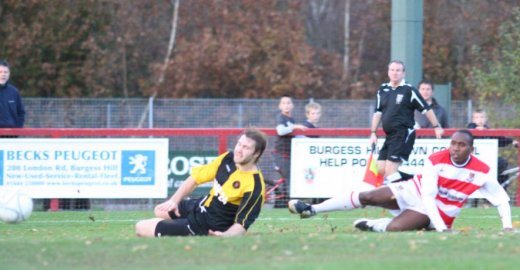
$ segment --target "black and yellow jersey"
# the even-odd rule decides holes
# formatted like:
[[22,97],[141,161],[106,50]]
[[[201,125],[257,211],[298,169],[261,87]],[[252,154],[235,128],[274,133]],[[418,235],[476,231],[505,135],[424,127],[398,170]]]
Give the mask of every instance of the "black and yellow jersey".
[[233,152],[228,152],[221,155],[209,164],[193,168],[191,175],[197,184],[213,181],[213,186],[208,194],[200,203],[197,216],[197,223],[205,222],[208,228],[214,230],[226,230],[235,223],[240,223],[246,230],[252,224],[259,215],[265,199],[265,185],[263,176],[260,171],[256,171],[246,172],[238,170],[233,159]]

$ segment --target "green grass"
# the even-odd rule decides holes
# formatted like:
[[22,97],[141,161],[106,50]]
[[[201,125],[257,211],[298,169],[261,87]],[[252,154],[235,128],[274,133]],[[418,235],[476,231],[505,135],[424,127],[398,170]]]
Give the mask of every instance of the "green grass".
[[[460,232],[455,234],[428,232],[380,233],[360,232],[353,229],[352,222],[359,217],[379,217],[384,214],[381,209],[369,208],[355,211],[331,213],[310,219],[302,220],[282,209],[265,209],[245,237],[231,238],[197,237],[175,237],[155,239],[142,239],[134,236],[134,225],[137,220],[150,217],[152,212],[121,211],[67,212],[35,212],[28,221],[16,225],[0,224],[0,269],[169,269],[393,269],[518,269],[520,262],[520,234],[513,233],[503,234],[495,208],[464,209],[454,228]],[[520,208],[513,208],[513,221],[519,222]],[[95,222],[89,219],[90,213],[95,217]]]

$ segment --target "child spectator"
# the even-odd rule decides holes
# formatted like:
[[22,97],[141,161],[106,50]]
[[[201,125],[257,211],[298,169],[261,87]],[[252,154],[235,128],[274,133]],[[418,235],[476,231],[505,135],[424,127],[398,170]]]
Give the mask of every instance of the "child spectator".
[[[487,115],[485,111],[479,109],[472,112],[472,122],[467,125],[467,128],[480,130],[489,129],[487,121]],[[498,157],[497,166],[498,181],[501,183],[507,179],[507,176],[501,176],[501,173],[507,169],[508,165],[508,161],[502,157]],[[484,137],[489,138],[498,139],[498,146],[503,147],[507,146],[511,144],[515,147],[518,147],[518,141],[505,137],[500,136],[496,137]]]
[[[321,117],[322,110],[320,104],[315,102],[309,102],[305,107],[305,113],[307,120],[302,124],[308,128],[316,128],[318,127],[318,123]],[[316,138],[319,136],[314,136],[310,135],[306,137]]]
[[476,110],[472,113],[472,122],[468,124],[467,128],[474,129],[480,130],[489,129],[489,127],[487,124],[487,115],[485,111],[483,110],[478,110],[480,109]]
[[[318,123],[321,117],[322,111],[321,105],[317,102],[311,101],[305,106],[305,110],[306,120],[303,124],[305,126],[309,128],[318,128]],[[313,204],[320,203],[324,201],[326,199],[318,198],[313,198],[312,201]],[[306,135],[308,136],[303,136],[301,137],[317,138],[320,136],[314,135]]]
[[280,98],[279,106],[278,107],[280,112],[276,115],[276,128],[277,136],[273,152],[275,164],[279,169],[286,181],[278,188],[279,195],[281,195],[282,199],[275,202],[275,207],[283,208],[286,207],[287,200],[289,196],[288,195],[290,179],[290,166],[291,140],[293,137],[292,131],[297,130],[307,130],[306,126],[300,124],[296,124],[292,116],[292,110],[295,108],[291,97],[286,95],[285,95]]

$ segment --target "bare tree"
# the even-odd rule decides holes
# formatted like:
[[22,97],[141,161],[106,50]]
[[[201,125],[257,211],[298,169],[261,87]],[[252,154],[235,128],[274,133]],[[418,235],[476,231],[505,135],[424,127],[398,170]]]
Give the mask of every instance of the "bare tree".
[[[178,18],[178,14],[179,4],[180,0],[170,0],[173,7],[172,26],[171,25],[170,37],[167,52],[164,59],[160,74],[156,82],[156,86],[150,98],[153,99],[157,96],[159,86],[163,83],[170,59],[175,43],[175,39],[177,30]],[[149,102],[143,112],[141,116],[140,120],[138,124],[138,128],[141,128],[143,125],[147,115],[150,109]]]
[[314,47],[324,49],[330,52],[342,53],[344,43],[342,42],[343,36],[341,25],[345,19],[343,16],[343,9],[347,6],[343,3],[347,0],[310,0],[307,4],[307,14],[305,22],[306,31],[309,44]]

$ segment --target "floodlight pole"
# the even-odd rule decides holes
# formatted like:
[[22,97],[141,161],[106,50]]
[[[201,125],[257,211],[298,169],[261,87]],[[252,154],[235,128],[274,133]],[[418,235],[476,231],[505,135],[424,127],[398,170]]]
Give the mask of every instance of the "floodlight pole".
[[391,41],[391,60],[403,60],[406,66],[406,81],[416,86],[421,81],[423,76],[422,71],[423,22],[423,0],[392,0],[392,12]]

